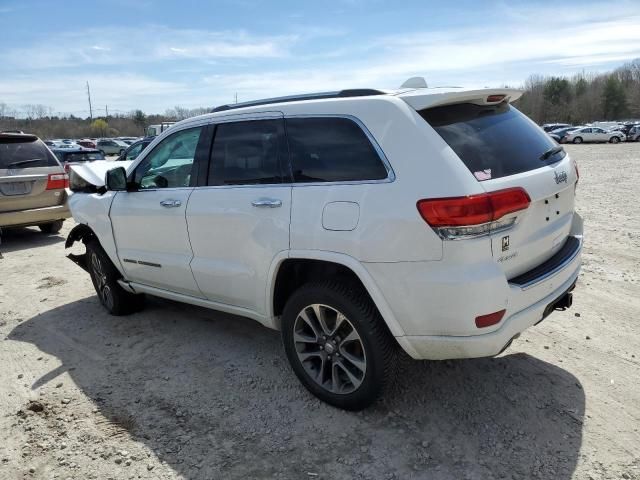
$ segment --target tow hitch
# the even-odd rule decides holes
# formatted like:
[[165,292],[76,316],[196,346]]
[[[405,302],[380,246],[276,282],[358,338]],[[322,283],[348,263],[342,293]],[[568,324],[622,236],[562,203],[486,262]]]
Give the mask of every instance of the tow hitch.
[[559,299],[559,301],[558,299],[554,305],[554,310],[563,311],[571,307],[572,305],[572,294],[573,293],[569,292]]
[[549,304],[548,304],[543,313],[542,317],[536,324],[536,325],[541,322],[554,311],[563,311],[569,309],[572,305],[573,300],[573,296],[572,292],[575,287],[575,281],[565,292],[565,293],[555,300]]

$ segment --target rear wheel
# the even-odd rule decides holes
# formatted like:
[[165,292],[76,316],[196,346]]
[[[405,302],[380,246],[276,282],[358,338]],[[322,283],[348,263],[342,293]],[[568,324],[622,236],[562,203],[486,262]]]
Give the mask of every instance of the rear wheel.
[[141,310],[144,305],[144,295],[130,293],[123,289],[117,282],[121,277],[118,271],[102,248],[97,240],[92,240],[87,243],[87,251],[86,256],[87,266],[95,289],[101,304],[105,307],[110,314],[115,315],[123,315]]
[[59,220],[45,224],[39,225],[40,230],[45,234],[49,234],[58,233],[61,229],[63,225],[63,220]]
[[337,407],[349,410],[360,410],[372,404],[390,382],[396,359],[397,346],[372,301],[361,288],[338,282],[318,282],[305,285],[296,291],[287,302],[282,317],[282,338],[287,357],[297,377],[308,390],[322,400]]
[[573,143],[575,144],[579,144],[583,142],[583,139],[580,137],[576,137],[573,139]]
[[620,138],[616,136],[612,136],[609,141],[611,143],[616,144],[620,142]]

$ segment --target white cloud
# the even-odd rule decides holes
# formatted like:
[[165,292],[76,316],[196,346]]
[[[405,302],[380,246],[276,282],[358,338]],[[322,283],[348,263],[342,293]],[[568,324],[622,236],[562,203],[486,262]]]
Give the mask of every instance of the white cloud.
[[[0,100],[10,103],[41,103],[54,106],[56,110],[69,111],[85,108],[84,81],[88,77],[98,104],[109,103],[110,108],[126,110],[141,108],[149,112],[161,112],[175,104],[190,107],[215,105],[232,101],[235,93],[243,100],[305,92],[360,87],[395,88],[410,76],[424,75],[430,85],[460,85],[472,87],[506,84],[517,87],[530,73],[569,74],[585,69],[599,69],[640,56],[640,10],[637,3],[618,0],[613,8],[604,10],[601,4],[585,4],[580,10],[559,5],[551,7],[498,5],[490,18],[453,27],[366,37],[337,28],[319,25],[309,28],[292,25],[278,35],[258,35],[242,31],[213,32],[150,26],[134,29],[115,28],[82,30],[53,38],[45,45],[32,45],[19,50],[0,51]],[[79,76],[63,73],[68,65],[83,73]],[[115,75],[112,65],[123,73]]]
[[[242,31],[207,31],[169,28],[160,26],[144,26],[137,28],[123,28],[119,27],[82,29],[54,36],[45,43],[0,51],[0,60],[4,66],[22,69],[49,69],[74,66],[91,65],[123,65],[156,62],[177,57],[194,58],[203,60],[221,58],[234,59],[269,58],[286,57],[289,53],[289,47],[297,40],[295,35],[254,36]],[[92,39],[100,38],[100,44],[88,43]]]

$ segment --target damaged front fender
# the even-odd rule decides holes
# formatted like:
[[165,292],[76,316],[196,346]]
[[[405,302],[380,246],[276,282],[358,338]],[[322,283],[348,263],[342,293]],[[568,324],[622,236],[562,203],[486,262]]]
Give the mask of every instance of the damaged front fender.
[[[91,228],[84,224],[77,224],[70,232],[65,242],[65,249],[70,248],[75,242],[80,241],[86,245],[88,241],[97,238],[95,234]],[[86,271],[89,271],[86,257],[86,253],[78,255],[74,254],[68,254],[67,257]]]

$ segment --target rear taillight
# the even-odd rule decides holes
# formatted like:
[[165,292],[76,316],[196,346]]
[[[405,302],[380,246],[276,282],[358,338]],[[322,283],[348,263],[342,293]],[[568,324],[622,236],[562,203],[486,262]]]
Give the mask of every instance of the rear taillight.
[[517,187],[482,194],[463,197],[425,199],[417,202],[418,211],[424,220],[444,239],[454,239],[466,237],[484,235],[509,228],[515,223],[517,217],[513,216],[503,219],[506,215],[527,209],[530,203],[530,197],[523,188]]
[[49,174],[46,189],[48,190],[69,188],[69,176],[65,173],[58,173],[56,174]]

